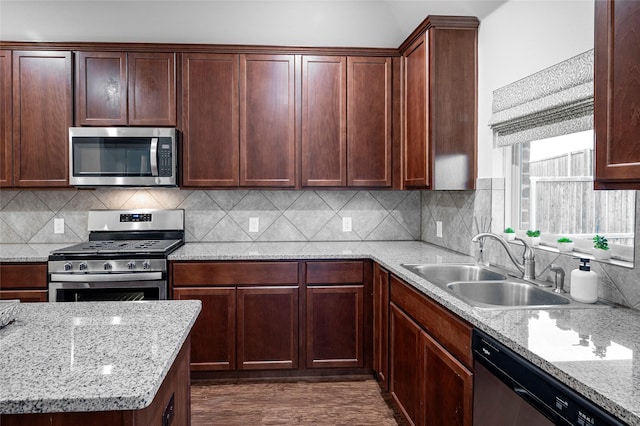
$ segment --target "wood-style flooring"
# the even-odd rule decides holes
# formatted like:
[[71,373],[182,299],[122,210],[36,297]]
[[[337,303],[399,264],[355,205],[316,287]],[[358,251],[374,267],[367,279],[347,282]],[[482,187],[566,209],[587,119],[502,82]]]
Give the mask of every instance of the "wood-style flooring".
[[405,424],[386,402],[376,381],[372,379],[368,380],[341,382],[300,382],[212,384],[193,382],[191,388],[191,410],[192,426],[200,426],[223,425],[227,426],[242,425],[311,425],[318,426],[351,425],[394,426]]

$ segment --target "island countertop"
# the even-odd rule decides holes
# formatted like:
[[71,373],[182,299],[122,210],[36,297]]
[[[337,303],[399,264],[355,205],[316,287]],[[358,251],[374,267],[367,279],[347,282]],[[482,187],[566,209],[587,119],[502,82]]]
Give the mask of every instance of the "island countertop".
[[21,304],[15,321],[0,330],[0,414],[107,411],[118,410],[137,410],[147,407],[152,401],[186,340],[201,309],[201,301],[184,301],[112,302],[58,303]]

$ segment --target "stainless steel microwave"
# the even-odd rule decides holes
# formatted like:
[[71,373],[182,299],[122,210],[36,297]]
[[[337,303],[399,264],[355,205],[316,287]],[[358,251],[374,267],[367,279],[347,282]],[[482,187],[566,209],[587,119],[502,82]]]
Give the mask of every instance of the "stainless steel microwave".
[[168,187],[177,185],[177,133],[175,128],[109,127],[71,127],[69,131],[69,185],[94,187],[107,186],[127,186],[140,187],[159,186]]

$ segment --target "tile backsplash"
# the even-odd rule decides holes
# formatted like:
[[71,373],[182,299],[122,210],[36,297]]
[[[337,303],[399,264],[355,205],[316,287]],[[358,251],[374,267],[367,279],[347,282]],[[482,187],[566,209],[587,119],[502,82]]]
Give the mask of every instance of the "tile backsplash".
[[[420,191],[285,191],[233,190],[192,191],[176,189],[98,189],[94,190],[32,191],[13,191],[3,190],[0,194],[0,243],[72,243],[87,240],[87,212],[92,209],[180,208],[185,210],[186,240],[194,242],[281,241],[414,240],[420,239]],[[64,218],[66,231],[62,234],[54,234],[54,218]],[[351,217],[352,228],[351,232],[343,232],[343,217]],[[249,232],[249,218],[258,218],[258,232]]]
[[[478,179],[476,191],[379,191],[375,190],[302,191],[230,190],[120,189],[29,191],[1,190],[0,195],[0,243],[73,243],[87,240],[87,212],[92,209],[184,208],[186,217],[186,239],[191,242],[294,241],[361,241],[384,240],[420,240],[473,256],[478,245],[470,242],[479,228],[490,228],[492,232],[500,232],[504,227],[504,179]],[[640,268],[631,268],[592,261],[592,269],[600,275],[600,298],[640,310]],[[553,281],[549,268],[553,262],[566,270],[566,290],[570,288],[570,271],[577,267],[578,261],[574,256],[536,248],[536,274],[543,280]],[[488,242],[486,253],[491,263],[515,270],[502,247]],[[54,235],[54,218],[64,218],[66,232]],[[352,232],[343,232],[343,217],[352,218]],[[258,218],[258,232],[249,232],[249,218]],[[635,239],[635,263],[640,262],[640,238]],[[437,221],[442,222],[442,239],[436,235]],[[636,217],[640,217],[639,200],[636,196]],[[640,223],[636,222],[636,235],[640,235]],[[514,245],[514,250],[519,257],[520,249]]]

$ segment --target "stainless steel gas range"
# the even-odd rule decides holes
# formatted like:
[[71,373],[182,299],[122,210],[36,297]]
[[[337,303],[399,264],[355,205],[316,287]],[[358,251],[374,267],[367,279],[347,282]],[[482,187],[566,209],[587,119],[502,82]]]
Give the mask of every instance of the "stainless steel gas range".
[[48,259],[48,289],[50,302],[74,301],[161,300],[168,298],[167,255],[184,244],[184,210],[174,209],[172,210],[91,210],[88,215],[89,241],[51,252]]

